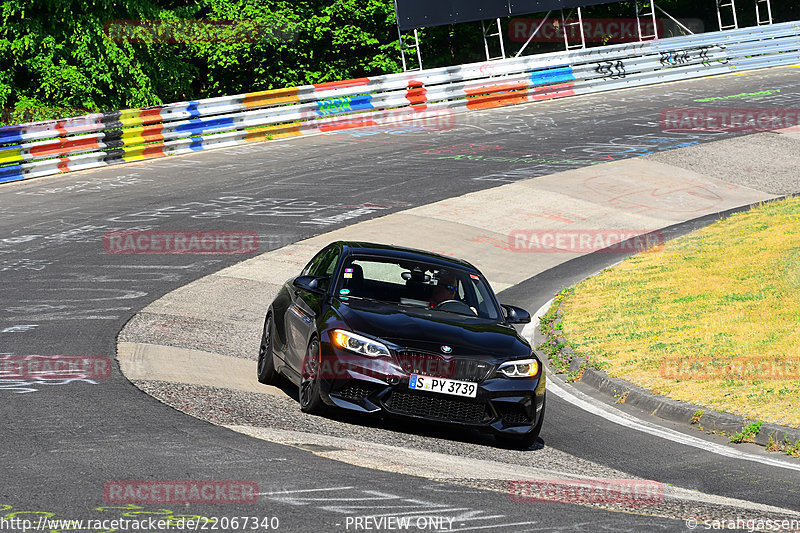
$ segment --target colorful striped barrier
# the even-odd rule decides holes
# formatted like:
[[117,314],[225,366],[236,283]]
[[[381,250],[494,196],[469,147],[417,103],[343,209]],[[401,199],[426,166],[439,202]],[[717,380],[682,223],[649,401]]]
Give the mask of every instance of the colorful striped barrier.
[[383,126],[416,119],[426,119],[454,113],[693,78],[743,70],[800,63],[800,23],[794,22],[689,36],[563,52],[367,78],[363,78],[156,106],[92,114],[59,120],[0,127],[0,183],[258,141],[366,127]]

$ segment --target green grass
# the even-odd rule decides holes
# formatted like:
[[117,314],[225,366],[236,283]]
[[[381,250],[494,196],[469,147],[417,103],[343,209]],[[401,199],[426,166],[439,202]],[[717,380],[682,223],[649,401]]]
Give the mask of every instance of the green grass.
[[[612,375],[673,398],[764,421],[800,427],[800,297],[800,197],[769,203],[736,215],[634,257],[583,282],[563,294],[561,334],[580,356],[588,356]],[[756,363],[779,363],[794,362],[793,372],[782,374],[759,367]],[[679,368],[687,371],[676,377],[674,370]]]

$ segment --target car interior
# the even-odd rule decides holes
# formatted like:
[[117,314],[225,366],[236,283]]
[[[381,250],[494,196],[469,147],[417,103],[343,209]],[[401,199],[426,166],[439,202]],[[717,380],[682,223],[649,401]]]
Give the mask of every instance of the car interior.
[[429,308],[445,303],[435,300],[434,294],[438,284],[444,279],[449,284],[454,283],[456,290],[445,306],[435,308],[468,316],[481,316],[485,318],[493,318],[494,313],[490,311],[491,306],[484,295],[474,285],[481,282],[469,280],[467,273],[454,270],[446,270],[436,266],[403,262],[381,261],[376,258],[360,258],[356,257],[348,261],[342,272],[342,277],[337,288],[338,296],[344,298],[350,297],[365,298],[406,306]]

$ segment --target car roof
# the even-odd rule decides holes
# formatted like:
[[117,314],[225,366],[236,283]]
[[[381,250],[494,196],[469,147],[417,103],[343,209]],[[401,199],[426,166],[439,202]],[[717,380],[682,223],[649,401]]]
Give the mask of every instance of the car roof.
[[479,273],[476,267],[466,261],[459,259],[427,251],[392,245],[374,243],[357,241],[340,241],[336,243],[342,246],[344,255],[371,255],[401,259],[413,260],[431,263],[443,266],[457,266],[463,269]]

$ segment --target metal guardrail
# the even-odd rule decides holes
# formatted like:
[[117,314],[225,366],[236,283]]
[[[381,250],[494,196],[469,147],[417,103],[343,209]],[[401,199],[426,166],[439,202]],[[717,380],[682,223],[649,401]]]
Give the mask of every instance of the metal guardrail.
[[387,125],[406,120],[425,119],[463,111],[488,108],[767,67],[800,64],[800,21],[673,38],[562,52],[368,78],[364,78],[119,111],[92,114],[78,117],[0,127],[0,183],[257,141],[363,127]]

